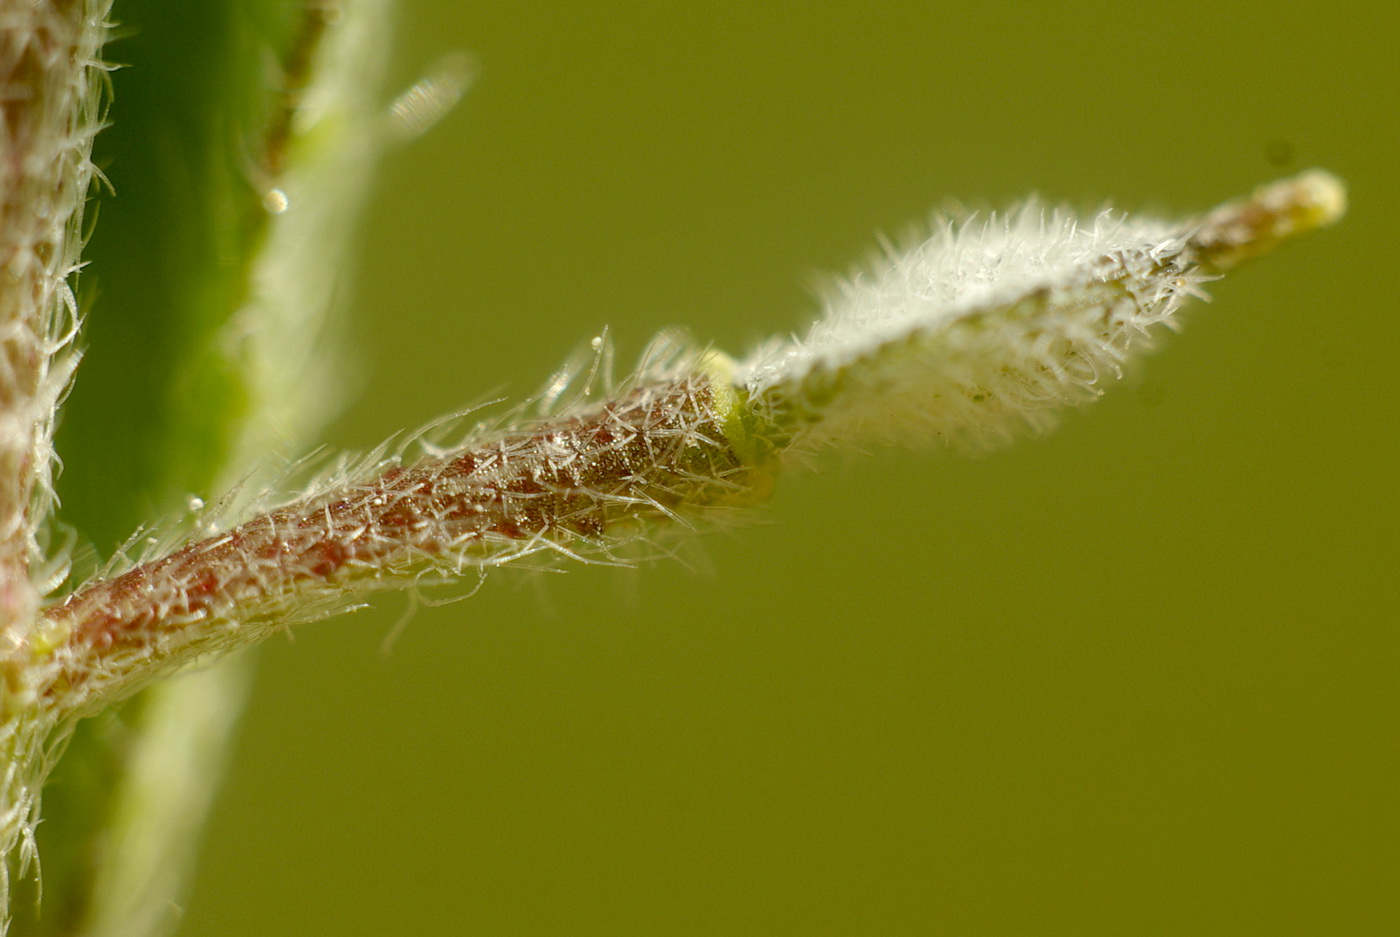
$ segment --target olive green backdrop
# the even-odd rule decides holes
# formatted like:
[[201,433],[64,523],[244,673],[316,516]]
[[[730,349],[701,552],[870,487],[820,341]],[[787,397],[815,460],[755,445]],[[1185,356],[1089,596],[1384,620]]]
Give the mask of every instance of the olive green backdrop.
[[1315,164],[1350,182],[1354,208],[1344,224],[1222,282],[1133,379],[1047,437],[972,461],[943,451],[824,457],[819,474],[790,476],[751,528],[706,538],[673,561],[633,571],[497,572],[470,601],[419,611],[386,657],[379,649],[406,602],[304,628],[268,647],[186,916],[188,935],[450,935],[1387,934],[1400,932],[1400,711],[1397,284],[1400,16],[1379,2],[1340,2],[1286,10],[1268,3],[890,4],[403,2],[395,47],[398,87],[454,49],[477,56],[481,80],[437,130],[388,158],[361,243],[344,411],[329,441],[356,448],[501,390],[523,396],[606,324],[629,361],[657,329],[677,323],[737,354],[765,334],[798,327],[813,308],[812,287],[950,197],[1002,203],[1035,189],[1051,198],[1185,214]]

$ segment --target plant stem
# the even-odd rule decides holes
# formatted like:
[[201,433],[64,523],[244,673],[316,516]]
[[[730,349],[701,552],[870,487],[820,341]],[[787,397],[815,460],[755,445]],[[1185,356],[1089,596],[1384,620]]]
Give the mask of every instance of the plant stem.
[[733,404],[730,389],[716,394],[714,381],[695,365],[676,378],[647,384],[582,412],[514,431],[403,467],[396,464],[369,478],[351,479],[86,588],[45,613],[34,654],[54,661],[37,695],[65,714],[81,713],[125,693],[149,677],[206,654],[248,644],[274,630],[340,606],[349,592],[408,584],[426,575],[461,576],[468,568],[494,566],[546,550],[614,562],[617,550],[640,534],[642,523],[728,503],[753,486],[743,479],[755,466],[742,454],[741,430],[729,421]]
[[33,858],[32,829],[38,804],[31,768],[41,756],[46,733],[14,715],[25,704],[22,649],[28,644],[41,595],[50,587],[39,530],[51,507],[52,435],[57,408],[76,358],[68,350],[79,318],[69,278],[78,268],[83,208],[94,172],[90,159],[92,142],[101,120],[104,67],[98,58],[107,35],[108,0],[68,0],[45,3],[6,0],[0,4],[0,632],[0,752],[5,774],[0,780],[0,875],[0,933],[7,929],[10,861],[20,846],[15,870],[21,873]]

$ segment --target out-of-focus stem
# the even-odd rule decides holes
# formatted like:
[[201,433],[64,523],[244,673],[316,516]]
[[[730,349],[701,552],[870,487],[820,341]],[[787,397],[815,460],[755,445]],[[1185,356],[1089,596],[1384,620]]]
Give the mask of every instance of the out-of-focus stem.
[[109,814],[102,860],[96,867],[82,931],[83,937],[142,937],[170,933],[179,919],[178,901],[197,858],[200,834],[253,673],[244,655],[208,670],[171,679],[145,701],[124,754],[125,770]]
[[[223,324],[184,366],[185,384],[208,388],[199,399],[236,400],[239,419],[211,425],[199,406],[182,408],[167,441],[174,455],[161,500],[182,499],[190,492],[261,486],[283,461],[270,453],[295,452],[306,446],[339,403],[328,379],[336,357],[328,353],[325,324],[335,302],[344,301],[349,247],[381,146],[381,81],[388,54],[389,0],[305,0],[287,8],[294,23],[258,140],[240,206],[251,219],[225,218],[242,235],[243,278],[221,297]],[[213,667],[150,686],[131,704],[137,708],[120,775],[114,778],[106,829],[95,832],[90,893],[64,897],[83,906],[83,937],[147,937],[168,932],[193,870],[205,814],[222,776],[225,757],[256,659],[240,654]],[[182,446],[198,449],[201,435],[209,438],[212,460],[199,472]],[[211,357],[220,378],[203,384]]]

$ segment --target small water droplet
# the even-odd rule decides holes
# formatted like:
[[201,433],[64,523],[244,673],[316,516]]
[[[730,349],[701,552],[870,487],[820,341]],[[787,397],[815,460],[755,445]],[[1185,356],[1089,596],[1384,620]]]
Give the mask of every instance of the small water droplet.
[[265,192],[262,199],[265,210],[272,214],[280,214],[286,211],[290,204],[288,196],[282,189],[273,188]]
[[197,512],[203,509],[205,505],[204,500],[196,496],[190,496],[187,502],[188,510],[192,513]]
[[602,348],[604,340],[602,336],[596,336],[590,340],[590,346],[595,352]]

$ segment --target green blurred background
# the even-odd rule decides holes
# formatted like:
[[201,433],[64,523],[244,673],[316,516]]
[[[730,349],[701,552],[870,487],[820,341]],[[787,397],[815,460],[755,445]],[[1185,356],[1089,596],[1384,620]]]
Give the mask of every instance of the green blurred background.
[[[1051,435],[972,461],[940,451],[822,458],[820,474],[790,476],[751,528],[706,538],[669,562],[633,571],[497,572],[469,602],[420,610],[386,657],[380,646],[406,606],[400,596],[269,645],[185,918],[189,935],[428,934],[1391,934],[1400,932],[1400,707],[1397,305],[1394,283],[1400,153],[1400,16],[1385,4],[1084,3],[1040,8],[1017,4],[510,3],[404,0],[392,84],[404,88],[443,54],[466,49],[479,59],[480,81],[438,129],[387,159],[364,232],[352,307],[344,414],[328,441],[357,449],[500,390],[522,396],[606,324],[628,361],[657,329],[679,323],[734,353],[809,316],[814,286],[950,197],[999,203],[1027,194],[1183,215],[1314,164],[1348,180],[1354,207],[1343,225],[1233,275],[1130,381]],[[117,75],[112,121],[122,126],[124,82],[141,83],[135,69]],[[116,9],[138,32],[151,3]],[[130,196],[119,159],[108,168],[120,198]]]

